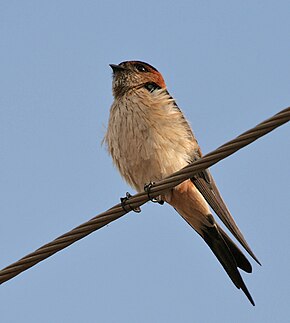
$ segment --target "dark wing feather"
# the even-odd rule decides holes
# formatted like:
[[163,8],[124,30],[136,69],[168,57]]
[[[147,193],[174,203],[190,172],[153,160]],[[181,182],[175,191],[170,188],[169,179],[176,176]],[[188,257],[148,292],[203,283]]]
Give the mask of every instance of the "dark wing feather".
[[[229,230],[241,244],[257,263],[261,265],[259,261],[252,251],[245,239],[243,235],[237,226],[231,214],[221,196],[218,190],[214,180],[210,173],[208,169],[207,169],[194,176],[191,180],[203,196],[214,211]],[[187,121],[184,117],[180,109],[174,100],[175,108],[180,111],[181,114],[184,121],[184,125],[188,132],[188,136],[192,139],[193,147],[198,147],[197,149],[193,149],[192,161],[199,159],[203,155],[199,147],[196,139]],[[169,97],[171,95],[168,93]]]
[[243,235],[237,226],[218,190],[214,180],[209,171],[210,170],[206,170],[191,178],[191,180],[206,200],[214,211],[229,230],[235,237],[258,264],[261,264],[257,258],[252,251],[245,239]]

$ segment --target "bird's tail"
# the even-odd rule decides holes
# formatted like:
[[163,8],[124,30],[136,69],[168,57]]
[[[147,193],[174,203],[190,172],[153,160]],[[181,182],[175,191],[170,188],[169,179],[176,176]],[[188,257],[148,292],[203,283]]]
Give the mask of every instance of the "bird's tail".
[[215,221],[213,217],[209,212],[207,205],[205,206],[203,198],[191,182],[185,182],[172,191],[170,198],[165,198],[186,221],[205,241],[215,255],[237,288],[243,291],[253,306],[255,304],[242,278],[238,269],[239,268],[246,272],[250,273],[253,271],[250,263],[239,248]]
[[[251,265],[247,259],[241,251],[236,245],[217,224],[213,223],[212,227],[207,227],[202,229],[203,233],[202,237],[208,245],[219,261],[237,288],[241,288],[253,306],[255,304],[240,274],[237,267],[251,274],[252,270]],[[212,215],[208,215],[208,217],[213,219]]]

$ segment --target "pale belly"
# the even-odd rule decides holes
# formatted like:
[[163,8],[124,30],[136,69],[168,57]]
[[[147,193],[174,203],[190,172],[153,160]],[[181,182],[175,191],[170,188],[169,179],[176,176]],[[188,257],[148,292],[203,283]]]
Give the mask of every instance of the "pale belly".
[[144,185],[150,182],[155,182],[164,178],[186,166],[189,160],[189,157],[183,145],[179,142],[183,142],[165,134],[167,133],[160,129],[151,128],[146,124],[140,124],[140,119],[135,124],[134,131],[129,127],[125,127],[126,121],[118,125],[114,124],[114,139],[109,138],[108,143],[108,147],[114,162],[124,179],[138,191],[143,191]]
[[186,166],[190,161],[197,144],[193,136],[190,136],[188,131],[189,127],[180,111],[172,106],[164,108],[161,106],[150,106],[150,109],[138,100],[134,101],[134,98],[128,97],[125,102],[112,106],[107,132],[105,139],[110,153],[115,164],[125,180],[138,191],[143,191],[144,185],[150,182],[155,182],[164,178]]
[[127,154],[126,150],[123,151],[122,157],[116,160],[116,163],[122,176],[123,176],[126,181],[138,191],[143,191],[145,184],[152,182],[156,182],[168,176],[184,167],[188,164],[184,158],[184,156],[176,154],[173,150],[163,148],[159,150],[152,150],[152,155],[148,158],[144,159],[137,148],[136,150],[136,154]]

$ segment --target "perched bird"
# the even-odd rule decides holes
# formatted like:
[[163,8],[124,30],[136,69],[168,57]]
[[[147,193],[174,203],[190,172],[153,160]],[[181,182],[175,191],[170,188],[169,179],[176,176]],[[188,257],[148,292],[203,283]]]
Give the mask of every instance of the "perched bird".
[[[104,139],[114,163],[125,180],[135,189],[139,192],[144,191],[144,185],[153,182],[158,181],[179,170],[202,156],[198,143],[186,119],[167,89],[161,73],[151,65],[140,61],[126,61],[117,65],[113,64],[110,65],[113,71],[113,89],[114,101],[111,107],[107,131]],[[224,202],[209,171],[205,170],[179,185],[159,198],[171,205],[205,241],[217,258],[237,288],[241,288],[251,303],[255,305],[253,300],[240,274],[238,268],[250,273],[252,268],[250,263],[238,247],[212,217],[209,204],[229,230],[251,256],[259,263],[236,224]]]

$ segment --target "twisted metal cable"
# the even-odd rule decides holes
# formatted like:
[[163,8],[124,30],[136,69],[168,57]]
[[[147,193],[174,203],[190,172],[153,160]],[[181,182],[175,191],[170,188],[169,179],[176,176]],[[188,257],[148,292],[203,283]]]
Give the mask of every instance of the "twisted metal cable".
[[[0,271],[0,284],[5,282],[59,251],[115,220],[134,209],[138,208],[149,200],[148,192],[142,192],[131,197],[122,204],[118,204],[106,211],[98,215],[86,222],[41,247]],[[268,133],[290,120],[290,106],[255,127],[245,132],[236,138],[221,146],[212,152],[205,155],[201,158],[177,172],[154,184],[150,188],[150,197],[153,198],[169,190],[183,181],[192,177],[197,173],[211,166]]]

